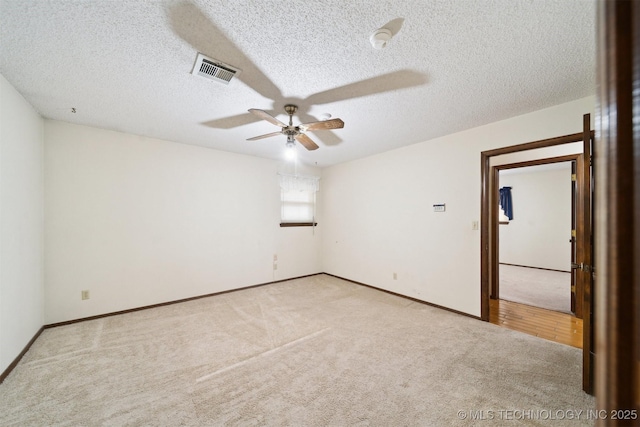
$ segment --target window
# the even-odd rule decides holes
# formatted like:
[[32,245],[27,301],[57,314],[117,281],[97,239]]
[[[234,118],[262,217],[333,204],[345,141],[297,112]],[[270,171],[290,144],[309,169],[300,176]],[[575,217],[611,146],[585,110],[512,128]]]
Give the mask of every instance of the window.
[[499,224],[505,225],[510,223],[508,222],[510,221],[508,217],[505,213],[501,206],[499,206]]
[[319,188],[319,177],[280,174],[281,202],[281,227],[298,226],[313,226],[317,225],[315,218],[316,193]]
[[508,224],[510,220],[513,220],[513,208],[511,191],[512,187],[505,186],[499,189],[499,193],[500,217],[499,222],[502,224]]

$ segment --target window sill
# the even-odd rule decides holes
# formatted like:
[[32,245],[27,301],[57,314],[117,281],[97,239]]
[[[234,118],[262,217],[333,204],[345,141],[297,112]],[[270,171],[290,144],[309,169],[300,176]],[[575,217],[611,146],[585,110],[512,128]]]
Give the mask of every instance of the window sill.
[[290,222],[292,223],[280,223],[280,227],[296,227],[313,226],[317,226],[317,222],[312,222],[296,223]]

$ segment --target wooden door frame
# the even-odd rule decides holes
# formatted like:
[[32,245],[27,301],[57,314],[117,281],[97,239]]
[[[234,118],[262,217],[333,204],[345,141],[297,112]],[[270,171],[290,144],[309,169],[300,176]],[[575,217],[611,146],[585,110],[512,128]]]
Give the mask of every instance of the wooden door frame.
[[489,302],[491,286],[497,279],[497,258],[497,205],[492,208],[492,200],[498,195],[492,193],[493,189],[492,183],[493,179],[490,162],[491,158],[496,156],[513,153],[579,142],[583,140],[583,132],[568,135],[485,151],[481,152],[481,319],[489,322]]
[[[562,156],[550,157],[526,161],[496,165],[490,167],[491,171],[489,172],[492,177],[490,181],[490,190],[489,194],[497,195],[499,188],[499,173],[504,170],[566,162],[576,162],[578,171],[583,167],[583,153],[576,153]],[[491,264],[489,298],[494,299],[499,299],[499,230],[499,211],[497,203],[490,203],[490,219],[492,226],[490,232],[493,244],[491,245],[491,249],[495,255]],[[583,287],[579,281],[576,285],[576,317],[582,318],[583,306]],[[571,238],[570,229],[567,234],[567,238]],[[578,182],[576,187],[580,188],[581,182]],[[580,194],[576,194],[577,199]],[[574,204],[573,199],[570,203]],[[495,249],[492,248],[495,243]]]
[[[640,254],[640,129],[636,123],[640,118],[640,10],[638,2],[611,0],[599,0],[597,13],[598,43],[598,83],[595,152],[596,193],[595,214],[596,249],[595,294],[596,299],[595,338],[596,343],[595,366],[595,379],[597,407],[609,414],[622,410],[636,411],[640,418],[640,265],[638,261]],[[599,419],[596,425],[637,425],[638,420],[609,418],[605,420]]]

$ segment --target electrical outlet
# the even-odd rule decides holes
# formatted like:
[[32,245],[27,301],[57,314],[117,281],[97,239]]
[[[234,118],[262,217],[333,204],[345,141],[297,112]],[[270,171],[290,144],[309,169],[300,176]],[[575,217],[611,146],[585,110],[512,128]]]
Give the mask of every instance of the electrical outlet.
[[89,290],[82,290],[81,293],[81,299],[83,300],[87,300],[91,297],[90,296]]
[[276,270],[278,270],[278,266],[277,262],[274,262],[273,264],[273,268],[274,272]]
[[393,274],[393,279],[396,280],[397,280],[397,274],[395,271]]
[[274,254],[273,259],[274,262],[278,261],[278,255],[276,254]]
[[478,221],[472,221],[472,230],[477,230],[479,229],[479,225]]

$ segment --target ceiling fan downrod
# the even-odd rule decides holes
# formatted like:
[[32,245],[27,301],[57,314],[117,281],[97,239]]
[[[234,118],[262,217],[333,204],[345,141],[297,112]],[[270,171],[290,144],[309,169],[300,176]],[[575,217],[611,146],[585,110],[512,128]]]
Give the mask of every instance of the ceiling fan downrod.
[[285,111],[289,116],[289,126],[290,128],[294,126],[293,125],[292,118],[295,113],[296,112],[298,107],[296,105],[290,104],[288,104],[284,106]]
[[297,110],[298,106],[291,104],[287,104],[284,108],[286,113],[289,115],[289,125],[287,128],[283,129],[283,133],[287,134],[288,139],[288,143],[293,142],[293,138],[300,133],[299,128],[293,126],[293,122],[292,120],[293,116]]

